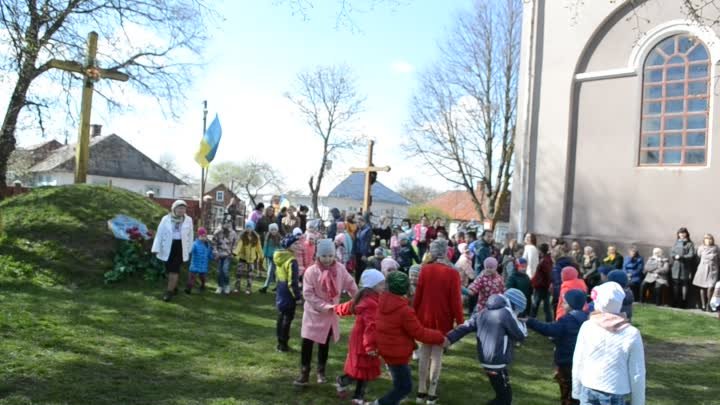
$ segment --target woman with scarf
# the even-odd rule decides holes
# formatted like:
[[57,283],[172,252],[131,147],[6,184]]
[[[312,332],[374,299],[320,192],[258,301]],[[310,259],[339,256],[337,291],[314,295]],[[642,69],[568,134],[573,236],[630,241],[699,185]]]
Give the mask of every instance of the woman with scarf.
[[163,217],[158,227],[151,251],[161,261],[165,263],[165,267],[168,280],[167,289],[163,297],[164,302],[170,301],[173,296],[177,294],[177,288],[180,269],[182,264],[189,261],[190,252],[192,248],[194,231],[193,230],[193,219],[186,215],[187,209],[187,203],[182,200],[177,200],[172,205],[170,213]]
[[316,250],[317,258],[316,263],[307,269],[303,277],[303,297],[305,301],[301,332],[302,339],[301,360],[301,374],[293,383],[298,386],[305,386],[309,383],[313,346],[318,343],[318,354],[317,383],[322,384],[326,382],[326,367],[331,339],[336,342],[340,339],[339,317],[335,314],[335,307],[340,303],[340,295],[344,291],[353,296],[357,293],[358,289],[354,279],[341,264],[336,261],[334,241],[327,239],[318,241]]

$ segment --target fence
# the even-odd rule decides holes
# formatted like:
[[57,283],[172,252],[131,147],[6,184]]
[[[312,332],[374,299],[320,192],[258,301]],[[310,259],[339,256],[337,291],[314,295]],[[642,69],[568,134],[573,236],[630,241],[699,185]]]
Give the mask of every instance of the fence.
[[7,187],[4,189],[0,188],[0,194],[3,198],[7,198],[15,196],[26,193],[30,191],[30,188],[23,187],[20,185],[16,185],[12,187]]

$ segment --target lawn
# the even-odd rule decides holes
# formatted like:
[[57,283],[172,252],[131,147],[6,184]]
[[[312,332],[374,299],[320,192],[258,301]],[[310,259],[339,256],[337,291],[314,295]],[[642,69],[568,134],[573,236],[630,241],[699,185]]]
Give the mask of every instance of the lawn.
[[[340,404],[331,385],[313,385],[303,390],[294,388],[291,383],[298,370],[299,352],[275,353],[273,296],[263,295],[221,297],[209,292],[180,297],[170,304],[159,301],[161,285],[138,280],[110,286],[55,287],[16,281],[1,281],[0,290],[0,404],[201,405]],[[720,335],[720,322],[713,318],[641,306],[635,310],[637,324],[645,337],[648,367],[648,405],[687,404],[720,404],[720,349],[717,340]],[[547,339],[531,334],[529,342],[518,351],[511,371],[516,404],[557,404],[558,390],[551,373],[552,348]],[[454,348],[446,358],[440,386],[440,398],[444,404],[483,404],[491,398],[490,388],[474,357],[474,339],[468,337]],[[352,321],[343,322],[344,338],[331,349],[329,376],[333,378],[341,372],[346,350],[346,337]],[[370,385],[368,398],[374,399],[388,388],[390,380],[386,377]],[[294,325],[292,347],[298,348],[301,313]]]

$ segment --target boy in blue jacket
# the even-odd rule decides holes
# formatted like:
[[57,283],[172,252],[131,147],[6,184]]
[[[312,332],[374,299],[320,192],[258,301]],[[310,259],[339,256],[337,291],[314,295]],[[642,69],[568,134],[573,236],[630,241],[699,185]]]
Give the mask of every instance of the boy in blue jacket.
[[553,338],[555,346],[554,361],[556,366],[555,379],[559,385],[562,405],[578,405],[579,401],[572,399],[572,370],[573,356],[580,327],[588,319],[588,315],[582,311],[587,299],[584,292],[580,290],[569,290],[564,297],[565,315],[556,322],[552,323],[545,323],[532,319],[527,319],[527,327],[544,336]]
[[291,325],[295,315],[297,303],[302,298],[302,294],[299,284],[299,266],[292,248],[292,244],[299,243],[298,238],[290,234],[283,239],[280,245],[281,249],[274,250],[273,260],[276,270],[276,279],[277,283],[276,298],[276,305],[278,312],[278,317],[276,325],[277,343],[277,352],[290,352],[289,341]]
[[527,335],[525,324],[518,320],[517,315],[525,310],[527,303],[525,296],[520,290],[510,288],[502,295],[497,294],[490,296],[485,310],[474,314],[472,318],[448,333],[448,346],[456,342],[466,335],[472,332],[476,334],[478,358],[487,375],[496,395],[495,399],[489,403],[495,405],[512,405],[512,392],[509,378],[508,367],[512,361],[514,344],[524,341]]
[[190,294],[195,285],[196,278],[199,278],[201,283],[200,290],[205,291],[206,278],[210,262],[213,260],[213,249],[207,238],[207,232],[205,228],[200,227],[197,232],[198,238],[193,244],[190,255],[190,265],[189,270],[190,272],[188,282],[184,293]]

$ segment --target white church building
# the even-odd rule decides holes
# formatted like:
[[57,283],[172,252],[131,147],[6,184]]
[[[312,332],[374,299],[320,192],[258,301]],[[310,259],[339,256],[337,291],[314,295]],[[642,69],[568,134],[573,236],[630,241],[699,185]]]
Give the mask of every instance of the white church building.
[[714,204],[720,196],[720,148],[714,149],[720,135],[720,102],[719,95],[720,25],[704,26],[707,21],[718,21],[720,11],[713,7],[704,7],[701,24],[691,19],[681,0],[587,0],[583,1],[527,0],[524,5],[518,108],[518,127],[512,199],[512,233],[536,232],[543,237],[557,236],[645,246],[673,244],[678,227],[687,226],[695,239],[702,239],[702,233],[720,233],[720,218]]

